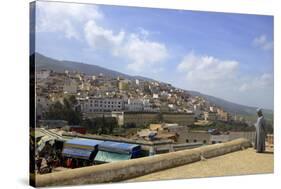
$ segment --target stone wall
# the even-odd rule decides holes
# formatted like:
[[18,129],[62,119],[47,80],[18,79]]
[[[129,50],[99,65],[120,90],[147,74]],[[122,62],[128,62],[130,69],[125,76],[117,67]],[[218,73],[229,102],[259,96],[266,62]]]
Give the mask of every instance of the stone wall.
[[124,116],[123,121],[124,119],[124,125],[133,124],[134,124],[138,127],[144,125],[149,125],[151,123],[155,123],[159,121],[159,117],[158,113],[150,112],[124,112]]
[[232,130],[229,134],[229,140],[233,140],[239,138],[244,138],[249,140],[253,144],[255,140],[255,132],[251,131],[238,132],[234,132]]
[[174,152],[148,157],[105,164],[81,168],[58,172],[42,175],[36,176],[36,186],[39,187],[47,186],[68,185],[74,185],[89,184],[100,183],[115,182],[124,180],[144,175],[150,173],[174,167],[199,161],[203,158],[210,158],[218,156],[250,147],[251,143],[245,139],[238,139],[225,143],[205,146],[193,149]]
[[192,113],[164,113],[162,114],[163,120],[164,122],[171,123],[176,123],[180,125],[185,126],[191,125],[193,124],[195,120],[194,119],[194,114]]
[[205,131],[189,131],[186,135],[186,141],[184,142],[189,143],[195,143],[199,142],[203,144],[211,144],[210,140],[211,136],[209,132]]

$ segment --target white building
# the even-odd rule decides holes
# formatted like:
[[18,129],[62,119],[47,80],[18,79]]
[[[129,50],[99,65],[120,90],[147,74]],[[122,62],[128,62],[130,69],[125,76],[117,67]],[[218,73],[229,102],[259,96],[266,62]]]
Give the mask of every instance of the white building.
[[153,108],[151,103],[150,103],[148,99],[127,99],[111,98],[97,97],[94,97],[90,98],[82,98],[78,99],[81,109],[81,111],[85,113],[102,112],[116,112],[120,111],[139,112],[155,112],[159,111],[159,109]]
[[88,98],[90,99],[79,100],[80,105],[81,107],[81,111],[85,113],[94,112],[105,112],[120,111],[124,109],[124,102],[122,99],[112,98]]
[[154,93],[153,96],[154,99],[158,99],[159,97],[159,95]]
[[68,93],[73,94],[77,93],[78,87],[78,83],[73,79],[69,79],[65,81],[63,88],[64,93]]
[[139,99],[128,99],[126,103],[125,104],[125,110],[127,111],[131,111],[135,112],[139,111],[143,111],[143,100]]
[[150,103],[148,99],[144,99],[146,100],[143,100],[143,111],[146,112],[155,112],[159,111],[159,109],[153,108],[151,103]]
[[209,107],[210,112],[216,112],[216,107],[212,106]]
[[195,117],[198,117],[196,118],[200,117],[201,113],[202,113],[201,108],[201,106],[197,104],[196,103],[193,107],[193,111],[195,115]]
[[209,112],[205,111],[204,114],[204,120],[207,121],[207,120],[210,121],[216,121],[217,120],[217,116],[216,112]]
[[79,89],[83,91],[90,91],[91,87],[91,84],[88,82],[83,82],[79,85]]

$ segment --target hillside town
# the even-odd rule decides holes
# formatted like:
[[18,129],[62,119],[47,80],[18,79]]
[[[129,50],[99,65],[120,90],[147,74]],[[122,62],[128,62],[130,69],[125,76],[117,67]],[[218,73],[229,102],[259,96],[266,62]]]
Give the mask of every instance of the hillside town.
[[[34,169],[37,174],[43,174],[61,170],[117,161],[142,157],[200,147],[201,146],[227,142],[240,138],[245,138],[253,143],[255,138],[253,127],[244,119],[231,114],[200,96],[192,96],[187,91],[174,87],[170,84],[160,82],[152,80],[123,78],[106,76],[101,73],[97,75],[88,75],[74,71],[57,72],[46,69],[36,71],[36,128],[31,131],[31,144],[34,144]],[[125,148],[128,152],[124,153]]]
[[[49,107],[57,101],[62,102],[64,98],[73,95],[77,101],[74,108],[82,113],[84,118],[94,118],[99,116],[114,117],[116,118],[119,126],[126,126],[130,124],[137,126],[144,126],[150,123],[164,122],[171,123],[176,123],[187,126],[193,124],[195,120],[201,120],[212,121],[219,120],[227,122],[232,121],[246,121],[241,117],[235,116],[227,112],[222,108],[212,104],[202,97],[196,96],[191,96],[187,91],[174,87],[170,84],[154,81],[143,80],[139,79],[131,80],[120,77],[115,78],[101,74],[97,75],[87,75],[77,72],[65,71],[65,73],[60,73],[45,69],[41,69],[36,74],[36,114],[38,119],[44,119],[44,114],[49,111]],[[158,114],[163,114],[160,120]],[[137,117],[143,117],[140,119]]]

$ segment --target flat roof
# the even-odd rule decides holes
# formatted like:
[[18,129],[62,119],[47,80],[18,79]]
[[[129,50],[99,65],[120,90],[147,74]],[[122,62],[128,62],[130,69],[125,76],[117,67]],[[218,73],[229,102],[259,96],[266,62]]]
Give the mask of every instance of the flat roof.
[[88,139],[82,138],[73,138],[75,139],[71,139],[67,141],[66,140],[66,144],[82,145],[83,146],[95,146],[100,144],[105,141],[101,140]]
[[106,141],[99,144],[98,149],[104,151],[114,152],[121,153],[129,153],[133,151],[134,150],[140,150],[140,145],[134,144],[125,143],[121,142]]
[[270,173],[274,173],[274,156],[273,149],[267,148],[267,153],[257,153],[252,147],[247,149],[230,153],[220,156],[208,159],[205,161],[200,161],[193,163],[171,168],[130,179],[124,182],[132,182],[160,180],[175,179],[184,179],[206,177],[229,176],[240,175],[259,174]]
[[173,141],[169,139],[162,140],[156,141],[148,141],[141,139],[136,139],[138,140],[132,139],[130,139],[122,137],[115,137],[107,135],[94,135],[90,134],[68,133],[64,133],[63,136],[72,137],[82,138],[93,139],[107,141],[122,142],[134,144],[147,145],[156,145],[169,144],[173,143]]

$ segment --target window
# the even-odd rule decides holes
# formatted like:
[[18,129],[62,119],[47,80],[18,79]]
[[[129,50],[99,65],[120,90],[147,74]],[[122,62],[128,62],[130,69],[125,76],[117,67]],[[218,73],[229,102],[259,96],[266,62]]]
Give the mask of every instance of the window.
[[212,141],[212,144],[216,144],[216,141]]
[[189,141],[190,140],[186,139],[186,143],[189,143]]
[[208,142],[205,140],[203,140],[203,144],[206,144]]
[[195,143],[198,141],[195,139],[192,141]]

